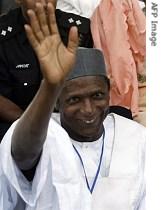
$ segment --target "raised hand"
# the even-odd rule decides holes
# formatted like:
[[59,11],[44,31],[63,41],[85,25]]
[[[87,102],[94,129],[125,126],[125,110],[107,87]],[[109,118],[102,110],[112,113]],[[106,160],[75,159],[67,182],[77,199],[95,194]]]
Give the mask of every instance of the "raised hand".
[[58,84],[64,80],[64,79],[70,71],[74,63],[75,59],[76,51],[78,44],[78,33],[76,27],[72,27],[69,33],[69,38],[67,47],[65,47],[60,37],[57,26],[55,15],[55,8],[52,3],[48,0],[47,8],[45,9],[41,3],[36,3],[36,7],[35,11],[29,9],[27,13],[30,20],[30,24],[25,25],[25,29],[29,40],[32,46],[35,51],[39,61],[43,75],[44,79],[50,84]]

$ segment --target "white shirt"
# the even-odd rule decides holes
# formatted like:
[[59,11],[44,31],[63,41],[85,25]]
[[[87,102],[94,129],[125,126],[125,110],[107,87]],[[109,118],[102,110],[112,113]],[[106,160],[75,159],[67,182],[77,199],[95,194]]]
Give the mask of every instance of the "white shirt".
[[[100,160],[101,151],[102,147],[103,139],[103,134],[98,140],[91,142],[80,142],[72,140],[71,140],[73,144],[74,145],[81,156],[83,161],[87,177],[91,188],[92,183],[93,183]],[[106,135],[104,145],[102,161],[99,176],[98,174],[98,178],[103,177],[107,177],[109,173],[109,169],[111,160],[111,155],[113,150],[114,132],[114,121],[112,116],[109,116],[108,123],[108,124],[106,127]],[[77,157],[77,163],[80,167],[82,169],[82,173],[84,176],[84,173],[82,165],[80,161],[79,157]]]
[[89,18],[91,17],[94,11],[99,4],[101,0],[58,0],[57,3],[57,4],[56,8],[61,10],[65,12],[72,13],[73,13],[80,16],[84,17]]

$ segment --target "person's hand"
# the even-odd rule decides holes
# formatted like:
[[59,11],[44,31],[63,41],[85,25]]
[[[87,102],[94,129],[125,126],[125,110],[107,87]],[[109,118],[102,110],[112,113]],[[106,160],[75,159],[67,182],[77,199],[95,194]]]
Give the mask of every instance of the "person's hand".
[[35,51],[38,58],[43,76],[46,81],[50,84],[58,84],[64,80],[67,75],[70,71],[74,63],[75,59],[76,52],[78,44],[78,34],[76,26],[71,28],[69,34],[69,38],[67,47],[65,47],[60,37],[57,26],[55,15],[55,8],[52,3],[48,0],[47,8],[45,9],[41,3],[36,3],[36,7],[35,11],[29,9],[27,13],[30,20],[30,24],[25,25],[25,29],[30,43]]

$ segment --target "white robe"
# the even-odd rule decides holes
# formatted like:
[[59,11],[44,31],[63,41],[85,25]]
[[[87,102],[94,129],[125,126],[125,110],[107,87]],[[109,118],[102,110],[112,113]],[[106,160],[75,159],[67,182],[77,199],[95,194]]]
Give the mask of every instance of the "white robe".
[[[144,178],[144,155],[145,145],[144,127],[135,122],[114,114],[111,114],[114,120],[114,131],[113,146],[111,152],[109,172],[107,177],[102,177],[98,179],[93,194],[91,195],[87,188],[81,168],[69,137],[65,130],[53,119],[50,120],[47,138],[43,148],[43,152],[37,168],[36,173],[32,182],[28,182],[16,165],[10,153],[11,147],[11,138],[16,122],[10,128],[4,138],[0,147],[0,158],[1,162],[0,167],[0,209],[11,210],[76,210],[101,210],[144,210],[143,201],[145,193]],[[106,129],[109,121],[109,117],[107,117],[104,122],[105,130],[105,141],[106,141],[108,134]],[[27,207],[23,207],[23,201],[25,201]]]

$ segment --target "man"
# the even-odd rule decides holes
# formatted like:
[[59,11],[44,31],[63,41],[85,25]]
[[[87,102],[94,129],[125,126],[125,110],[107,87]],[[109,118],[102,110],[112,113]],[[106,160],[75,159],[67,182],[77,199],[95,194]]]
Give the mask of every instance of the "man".
[[[35,10],[28,10],[28,15],[30,19],[30,25],[25,25],[28,38],[38,58],[43,76],[39,90],[27,109],[23,114],[19,120],[14,123],[8,131],[3,140],[1,145],[0,152],[1,167],[0,172],[0,208],[3,209],[58,210],[92,209],[97,210],[115,210],[122,209],[126,210],[143,209],[144,186],[143,175],[144,144],[143,127],[135,122],[116,115],[107,116],[109,99],[109,83],[105,73],[105,67],[102,54],[99,50],[89,49],[77,49],[78,43],[77,29],[73,26],[69,33],[69,39],[67,47],[64,46],[59,35],[56,23],[53,4],[48,0],[47,9],[43,8],[42,3],[37,3]],[[51,115],[57,99],[60,110],[60,118],[52,119]],[[30,176],[26,173],[33,173],[32,181],[28,181]]]

